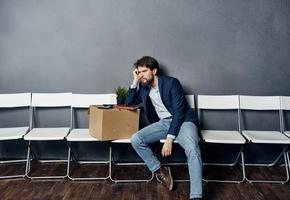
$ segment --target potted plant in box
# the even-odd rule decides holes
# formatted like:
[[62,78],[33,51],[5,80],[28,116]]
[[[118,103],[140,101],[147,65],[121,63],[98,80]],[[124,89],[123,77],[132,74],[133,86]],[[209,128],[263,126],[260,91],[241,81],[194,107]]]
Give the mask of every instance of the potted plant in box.
[[117,97],[117,104],[119,105],[123,105],[125,103],[125,99],[128,93],[128,89],[126,87],[118,86],[119,87],[115,88],[115,93]]

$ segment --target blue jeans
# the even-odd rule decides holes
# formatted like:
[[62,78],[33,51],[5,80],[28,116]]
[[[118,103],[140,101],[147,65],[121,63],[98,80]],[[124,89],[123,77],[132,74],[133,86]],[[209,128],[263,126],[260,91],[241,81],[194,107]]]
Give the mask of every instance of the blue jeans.
[[[176,138],[179,144],[184,150],[187,157],[188,167],[190,179],[190,198],[195,198],[202,197],[202,163],[200,151],[198,144],[199,140],[197,127],[191,122],[183,122],[177,137]],[[169,130],[170,124],[172,119],[161,119],[161,120],[146,127],[142,129],[133,135],[131,139],[131,143],[133,147],[138,154],[144,161],[148,167],[150,171],[154,172],[160,168],[161,164],[154,154],[148,144],[156,142],[167,137],[167,131]]]

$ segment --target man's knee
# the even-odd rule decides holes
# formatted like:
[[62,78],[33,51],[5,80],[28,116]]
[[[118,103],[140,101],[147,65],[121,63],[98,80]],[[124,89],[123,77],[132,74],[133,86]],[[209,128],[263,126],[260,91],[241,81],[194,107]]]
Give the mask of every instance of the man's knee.
[[131,138],[131,143],[133,147],[139,146],[141,144],[141,140],[139,135],[138,132],[134,134],[133,134]]

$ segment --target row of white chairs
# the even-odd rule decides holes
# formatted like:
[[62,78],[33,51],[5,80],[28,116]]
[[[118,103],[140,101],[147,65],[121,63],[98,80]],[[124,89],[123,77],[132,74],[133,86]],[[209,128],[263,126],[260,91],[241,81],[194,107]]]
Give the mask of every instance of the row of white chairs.
[[[87,108],[91,105],[116,104],[116,98],[115,94],[83,94],[61,93],[20,93],[18,94],[0,94],[0,107],[5,109],[22,107],[26,107],[30,109],[29,120],[29,126],[25,127],[0,128],[0,140],[3,141],[22,139],[27,142],[27,160],[5,160],[0,163],[26,162],[26,169],[24,174],[1,176],[2,179],[6,178],[25,177],[33,179],[64,178],[68,177],[72,180],[87,180],[110,179],[115,182],[133,182],[150,181],[154,178],[153,174],[147,179],[134,179],[118,180],[113,178],[112,168],[115,163],[113,157],[113,144],[118,143],[130,143],[130,139],[110,141],[109,150],[109,160],[103,161],[96,161],[91,163],[107,163],[109,166],[109,172],[108,176],[102,177],[72,177],[70,173],[70,163],[72,159],[72,153],[71,142],[100,142],[90,135],[88,129],[82,129],[76,128],[74,124],[75,118],[75,110]],[[270,96],[254,96],[232,95],[198,95],[197,108],[200,118],[202,110],[233,110],[237,112],[237,129],[233,130],[200,130],[203,142],[225,145],[231,144],[240,146],[240,150],[237,155],[233,163],[229,164],[221,163],[203,163],[206,165],[211,165],[232,166],[238,164],[242,166],[242,178],[239,180],[221,180],[203,179],[209,182],[224,182],[239,183],[244,181],[255,182],[286,183],[289,179],[289,153],[287,149],[290,143],[290,132],[285,129],[284,122],[283,111],[290,110],[290,97]],[[248,143],[269,144],[275,144],[283,146],[283,150],[274,162],[267,166],[276,165],[282,156],[284,159],[286,174],[286,180],[279,181],[271,180],[251,180],[247,177],[246,170],[247,163],[245,163],[244,154],[244,149]],[[34,141],[67,141],[68,147],[68,151],[67,160],[61,160],[67,162],[67,167],[66,174],[59,176],[38,176],[34,177],[30,175],[31,163],[32,157],[31,146]],[[241,113],[248,110],[254,110],[258,111],[269,110],[280,113],[277,122],[279,122],[280,130],[271,131],[259,130],[246,130],[241,128]],[[65,127],[45,128],[41,128],[35,127],[35,115],[36,109],[42,107],[48,108],[55,107],[70,107],[70,125]],[[192,108],[195,108],[194,95],[187,95],[186,98]],[[124,163],[128,165],[137,163]],[[183,182],[189,180],[179,180]],[[57,160],[51,160],[52,163]],[[86,163],[91,161],[82,161]]]
[[[80,129],[74,127],[74,118],[76,109],[80,109],[87,108],[91,105],[116,104],[116,94],[83,94],[61,93],[20,93],[16,94],[0,94],[0,107],[5,109],[12,108],[26,107],[30,110],[29,115],[29,126],[23,127],[18,127],[0,128],[0,140],[5,141],[9,140],[24,139],[27,143],[27,160],[5,160],[0,163],[13,163],[26,162],[26,166],[25,173],[0,177],[1,179],[23,177],[27,177],[31,179],[56,179],[69,177],[73,180],[86,180],[91,178],[76,178],[70,177],[70,162],[72,158],[71,155],[71,143],[76,141],[85,142],[94,142],[98,140],[90,135],[88,129]],[[37,158],[32,158],[33,154],[31,147],[33,142],[38,141],[66,141],[68,142],[68,156],[67,160],[45,160],[45,162],[67,162],[67,170],[64,175],[50,176],[30,176],[31,161]],[[70,112],[66,112],[68,116],[64,115],[62,116],[70,118],[70,124],[68,124],[64,127],[51,127],[43,128],[35,127],[36,113],[38,108],[70,108]],[[106,179],[109,177],[98,177],[92,179]],[[109,163],[109,161],[97,162],[95,163]]]
[[[289,153],[287,150],[290,143],[290,136],[289,131],[285,130],[284,121],[284,114],[282,113],[290,110],[290,97],[282,96],[256,96],[234,95],[222,96],[198,95],[198,105],[199,119],[201,116],[201,111],[205,109],[214,110],[233,110],[237,112],[236,129],[234,130],[201,130],[202,137],[205,143],[210,143],[226,145],[236,145],[240,146],[240,150],[237,155],[233,163],[229,164],[219,163],[206,163],[204,164],[223,166],[233,166],[239,163],[239,159],[241,159],[242,173],[242,178],[238,180],[222,180],[210,179],[205,181],[212,182],[221,182],[240,183],[246,180],[251,183],[259,182],[274,183],[285,183],[289,181]],[[272,144],[282,146],[282,151],[272,163],[258,164],[245,163],[244,150],[247,146],[247,144],[263,144],[268,145]],[[279,124],[279,130],[248,130],[244,127],[241,126],[242,121],[242,113],[249,111],[257,111],[259,115],[266,111],[278,112],[278,115],[273,115],[272,120]],[[282,180],[253,180],[248,177],[246,171],[246,166],[274,166],[280,161],[282,157],[284,158],[286,178]],[[247,116],[243,115],[243,119],[245,120]]]

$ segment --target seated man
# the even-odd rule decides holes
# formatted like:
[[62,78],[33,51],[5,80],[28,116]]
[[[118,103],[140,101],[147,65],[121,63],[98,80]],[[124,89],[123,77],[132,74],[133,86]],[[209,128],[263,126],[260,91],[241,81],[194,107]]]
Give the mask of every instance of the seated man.
[[144,111],[151,124],[134,134],[131,139],[132,146],[148,167],[155,175],[158,181],[172,191],[173,185],[173,180],[171,174],[170,167],[162,166],[160,162],[156,157],[148,145],[166,138],[161,151],[162,156],[170,156],[172,152],[172,142],[176,139],[185,152],[187,157],[190,180],[190,199],[202,199],[202,162],[198,142],[199,140],[197,126],[197,119],[195,113],[188,104],[183,93],[182,87],[179,81],[175,78],[167,76],[158,76],[159,65],[156,59],[149,56],[144,56],[134,63],[135,68],[133,71],[133,82],[129,89],[129,93],[126,99],[126,105],[135,105],[142,102],[144,107]]

